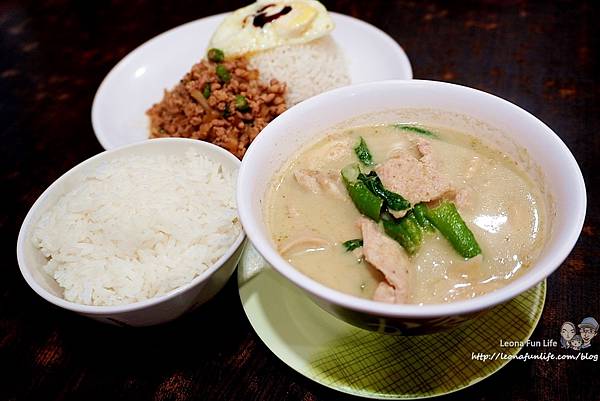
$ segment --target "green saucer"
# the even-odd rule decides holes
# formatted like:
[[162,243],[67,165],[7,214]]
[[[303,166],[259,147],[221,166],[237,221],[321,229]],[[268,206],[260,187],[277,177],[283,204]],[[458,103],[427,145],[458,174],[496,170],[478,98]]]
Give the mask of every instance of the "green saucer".
[[486,361],[473,359],[473,353],[490,355],[501,352],[507,355],[516,355],[522,347],[500,347],[500,341],[525,342],[534,330],[543,311],[546,289],[545,281],[505,304],[497,306],[487,313],[450,331],[430,335],[408,337],[383,335],[359,329],[333,317],[315,304],[296,287],[282,276],[270,268],[249,243],[238,266],[238,283],[243,307],[256,333],[272,352],[285,363],[304,376],[323,385],[348,394],[377,399],[417,399],[441,395],[460,390],[487,378],[508,363],[509,359],[500,358]]

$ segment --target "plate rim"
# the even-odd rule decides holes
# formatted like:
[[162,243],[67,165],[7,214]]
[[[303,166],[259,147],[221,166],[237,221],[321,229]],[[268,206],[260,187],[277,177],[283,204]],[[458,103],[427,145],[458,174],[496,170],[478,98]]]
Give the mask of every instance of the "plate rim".
[[[112,67],[103,79],[95,92],[90,113],[91,116],[92,128],[96,138],[104,150],[109,150],[121,147],[111,143],[107,136],[103,134],[103,130],[100,128],[99,105],[102,99],[102,95],[110,81],[124,68],[128,65],[135,56],[147,47],[160,40],[165,36],[172,34],[177,31],[185,29],[194,24],[206,23],[212,20],[216,20],[224,17],[233,11],[220,13],[203,17],[175,26],[152,37],[139,45],[129,52]],[[348,23],[360,26],[364,29],[369,30],[395,49],[395,54],[399,64],[402,64],[406,72],[406,77],[401,79],[409,80],[414,78],[411,61],[405,51],[396,40],[383,30],[367,22],[349,15],[328,11],[329,14],[333,16],[334,20],[344,20]],[[130,142],[133,143],[142,141]]]

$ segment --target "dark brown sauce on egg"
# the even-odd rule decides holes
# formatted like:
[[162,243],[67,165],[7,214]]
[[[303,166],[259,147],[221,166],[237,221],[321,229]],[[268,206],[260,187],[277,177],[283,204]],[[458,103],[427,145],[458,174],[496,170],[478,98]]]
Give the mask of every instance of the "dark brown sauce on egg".
[[266,10],[270,7],[274,5],[272,3],[261,8],[258,13],[254,15],[253,22],[253,26],[261,28],[266,24],[275,20],[276,19],[285,15],[292,11],[292,6],[287,6],[283,7],[280,11],[276,13],[271,15],[267,15],[267,11]]

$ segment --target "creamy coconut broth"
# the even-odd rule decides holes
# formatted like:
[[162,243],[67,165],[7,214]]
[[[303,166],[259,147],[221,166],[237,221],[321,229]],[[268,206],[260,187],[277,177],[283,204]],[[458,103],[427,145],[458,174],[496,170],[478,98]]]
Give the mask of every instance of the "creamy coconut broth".
[[[474,137],[442,127],[421,127],[435,133],[434,137],[389,125],[350,128],[332,133],[302,151],[288,163],[273,181],[266,200],[267,223],[278,250],[289,262],[303,273],[329,287],[357,296],[390,302],[420,304],[443,303],[476,297],[505,285],[527,269],[539,252],[543,241],[544,204],[540,191],[510,157],[484,145]],[[375,169],[386,189],[394,183],[394,176],[386,176],[382,166],[398,158],[431,162],[443,194],[423,203],[432,208],[444,199],[452,202],[479,245],[481,254],[468,259],[460,255],[438,230],[424,234],[420,247],[412,255],[387,235],[379,224],[363,217],[348,194],[340,175],[342,168],[359,160],[354,148],[362,136],[375,163],[371,166],[359,165],[363,173]],[[378,231],[375,235],[388,246],[394,246],[408,264],[400,279],[403,283],[391,283],[390,276],[368,261],[367,244],[349,252],[343,245],[346,240],[363,238],[365,227]],[[380,285],[389,289],[404,286],[404,298],[383,300],[376,292]],[[391,256],[381,255],[383,262],[391,262]]]

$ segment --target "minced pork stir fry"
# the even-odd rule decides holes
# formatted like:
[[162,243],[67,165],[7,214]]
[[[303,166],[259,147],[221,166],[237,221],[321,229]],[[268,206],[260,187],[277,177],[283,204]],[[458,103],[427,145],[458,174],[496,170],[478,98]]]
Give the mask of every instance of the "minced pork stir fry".
[[225,59],[223,52],[218,49],[210,49],[206,59],[195,65],[173,89],[165,92],[162,101],[152,106],[147,112],[151,121],[151,138],[168,137],[180,137],[204,140],[213,143],[226,149],[241,159],[249,144],[270,121],[286,110],[285,94],[287,85],[274,79],[267,84],[259,81],[259,71],[250,68],[245,58]]

